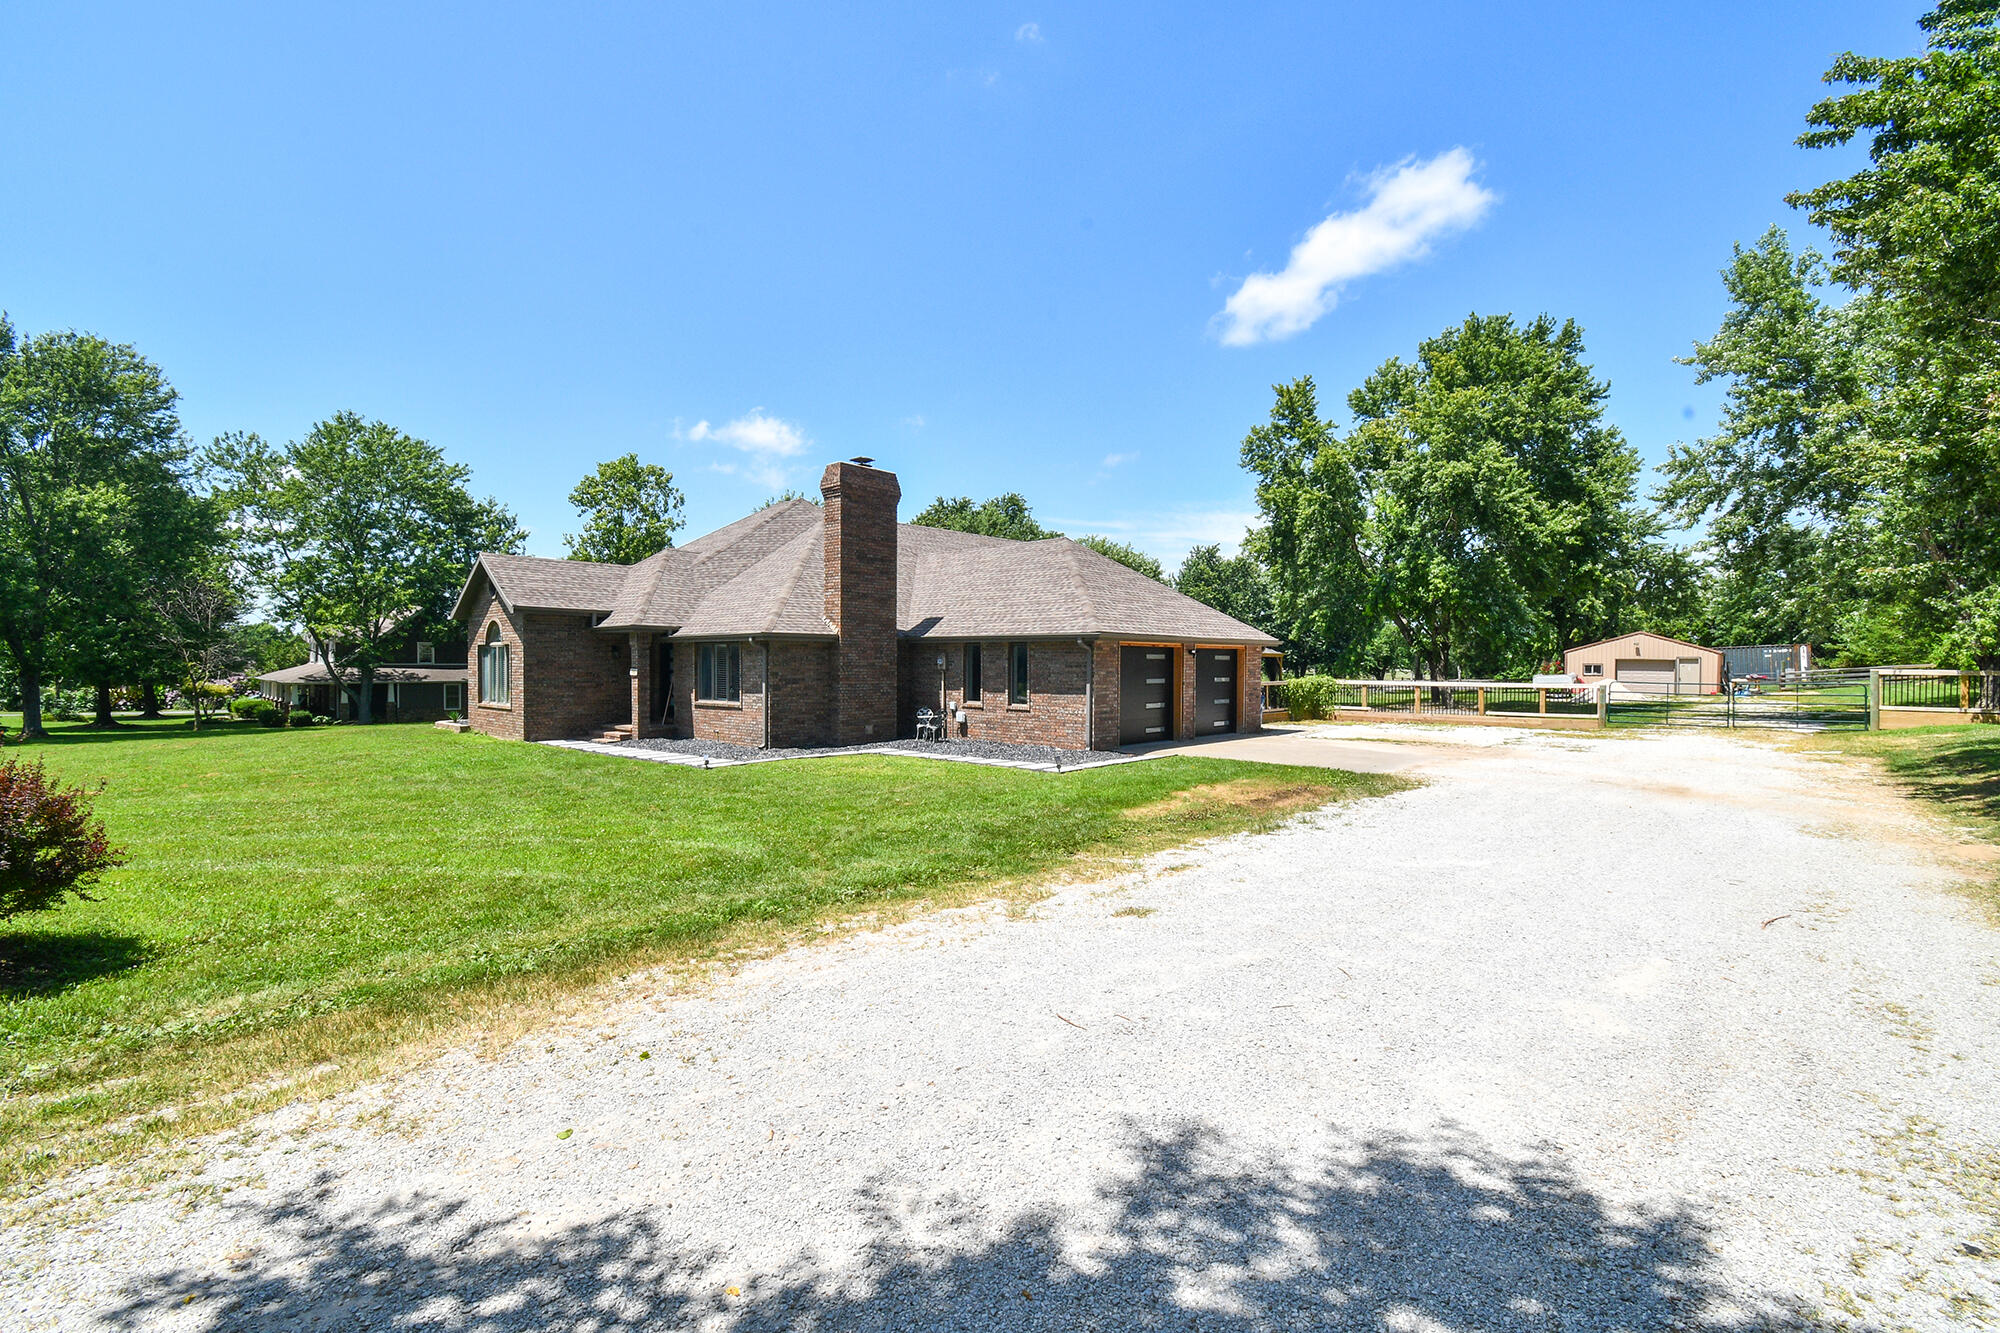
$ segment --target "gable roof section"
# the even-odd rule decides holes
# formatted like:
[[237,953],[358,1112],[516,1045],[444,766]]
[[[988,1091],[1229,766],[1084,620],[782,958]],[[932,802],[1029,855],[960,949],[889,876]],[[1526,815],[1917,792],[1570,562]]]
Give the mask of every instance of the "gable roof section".
[[1565,652],[1574,652],[1616,643],[1624,640],[1642,636],[1699,650],[1710,653],[1720,653],[1720,649],[1712,648],[1689,641],[1647,630],[1638,630],[1574,646]]
[[[454,612],[464,614],[480,576],[488,579],[509,610],[547,610],[602,614],[601,629],[663,631],[685,638],[781,636],[832,637],[837,633],[825,616],[824,511],[806,500],[775,504],[679,547],[669,548],[631,566],[489,554],[480,557]],[[1110,636],[1273,645],[1277,640],[1065,537],[1023,542],[898,523],[897,624],[904,637],[947,639]]]
[[601,613],[609,610],[631,571],[629,567],[612,564],[489,553],[481,553],[452,612],[455,619],[465,614],[478,581],[483,575],[509,611],[544,610]]

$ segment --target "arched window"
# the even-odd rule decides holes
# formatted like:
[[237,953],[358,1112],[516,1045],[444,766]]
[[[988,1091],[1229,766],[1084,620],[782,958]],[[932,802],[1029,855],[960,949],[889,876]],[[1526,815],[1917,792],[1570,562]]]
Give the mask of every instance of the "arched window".
[[509,647],[502,639],[502,633],[496,621],[489,626],[478,652],[478,672],[479,702],[486,705],[506,706],[510,704],[510,674]]

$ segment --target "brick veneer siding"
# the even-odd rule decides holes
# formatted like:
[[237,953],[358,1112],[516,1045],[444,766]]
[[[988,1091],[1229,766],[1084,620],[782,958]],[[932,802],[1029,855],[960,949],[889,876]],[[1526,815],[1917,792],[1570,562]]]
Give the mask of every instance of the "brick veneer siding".
[[896,510],[901,491],[894,474],[845,461],[828,466],[820,482],[824,504],[824,612],[839,634],[834,659],[832,724],[835,742],[845,744],[891,739],[896,733],[898,708],[897,571]]
[[1262,649],[1254,646],[1245,646],[1240,650],[1239,685],[1241,692],[1239,699],[1236,730],[1239,735],[1262,731]]
[[1094,644],[1093,665],[1095,680],[1093,695],[1095,749],[1112,750],[1120,746],[1122,662],[1121,645],[1116,641],[1099,640]]
[[1081,751],[1089,745],[1085,703],[1092,662],[1091,648],[1071,640],[1029,640],[1029,704],[1025,707],[1008,704],[1010,640],[982,641],[982,700],[971,704],[964,700],[964,643],[916,640],[904,645],[901,735],[914,735],[916,709],[939,706],[939,653],[945,657],[944,681],[947,709],[965,708],[966,723],[952,725],[951,734],[965,738],[1025,744],[1042,744]]
[[516,684],[513,698],[517,707],[524,705],[522,724],[525,740],[586,738],[630,719],[629,652],[625,635],[595,631],[587,614],[525,613],[523,666],[532,679],[531,693]]
[[740,700],[734,703],[697,700],[698,673],[697,644],[693,642],[674,644],[673,684],[676,696],[676,734],[683,738],[715,740],[753,747],[764,746],[765,668],[763,644],[737,641],[741,650],[739,680]]
[[834,679],[836,647],[829,642],[777,642],[771,644],[769,702],[771,710],[770,736],[773,747],[788,748],[815,747],[831,744],[834,733]]
[[[526,654],[520,621],[503,607],[489,587],[481,595],[467,619],[468,636],[473,642],[469,649],[467,717],[476,729],[486,734],[505,739],[529,739],[524,728],[524,674]],[[479,690],[478,649],[486,643],[489,626],[498,625],[501,641],[509,646],[510,684],[510,704],[504,707],[482,703],[478,697]]]

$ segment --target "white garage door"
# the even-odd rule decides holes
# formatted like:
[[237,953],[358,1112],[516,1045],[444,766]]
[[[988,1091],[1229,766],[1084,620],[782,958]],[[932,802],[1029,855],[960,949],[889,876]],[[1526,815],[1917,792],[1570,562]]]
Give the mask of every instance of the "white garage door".
[[1670,659],[1617,659],[1614,666],[1614,680],[1641,691],[1671,693],[1675,682],[1675,662]]

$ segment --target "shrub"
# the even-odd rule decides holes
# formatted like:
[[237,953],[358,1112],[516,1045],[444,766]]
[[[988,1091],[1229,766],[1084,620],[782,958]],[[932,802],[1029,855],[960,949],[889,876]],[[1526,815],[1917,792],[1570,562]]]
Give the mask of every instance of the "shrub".
[[43,710],[46,716],[59,720],[76,721],[95,714],[95,691],[87,688],[51,688],[44,693]]
[[1295,721],[1327,718],[1333,714],[1337,688],[1333,677],[1322,675],[1312,675],[1288,679],[1285,683],[1284,704]]
[[320,720],[310,710],[300,706],[294,706],[285,724],[295,728],[302,728],[314,725]]
[[24,912],[52,909],[69,893],[88,898],[84,891],[105,870],[125,862],[123,851],[109,845],[103,823],[92,816],[90,793],[79,787],[66,788],[49,780],[41,763],[0,762],[0,921]]
[[277,715],[279,711],[275,703],[267,699],[256,696],[246,696],[234,700],[229,707],[232,714],[239,719],[256,721],[275,726],[271,719]]

